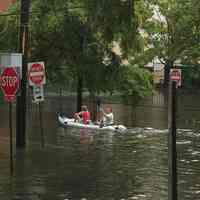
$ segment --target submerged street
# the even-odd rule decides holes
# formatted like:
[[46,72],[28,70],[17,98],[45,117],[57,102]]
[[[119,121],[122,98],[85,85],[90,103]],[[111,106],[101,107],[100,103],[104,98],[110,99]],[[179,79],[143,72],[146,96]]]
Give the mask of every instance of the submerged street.
[[0,200],[200,200],[200,38],[200,0],[89,0],[0,0],[0,164]]
[[[168,200],[168,150],[167,152],[168,131],[163,128],[159,129],[141,128],[130,128],[126,134],[116,134],[112,132],[101,132],[82,129],[70,128],[64,129],[60,127],[57,121],[57,116],[55,112],[44,112],[44,119],[45,147],[41,147],[40,125],[37,116],[37,112],[30,114],[28,120],[28,135],[27,148],[24,150],[17,150],[14,154],[14,175],[10,178],[9,161],[9,140],[5,109],[1,118],[1,122],[0,167],[0,199],[5,200],[47,200],[67,200],[65,199],[78,200],[84,199],[91,200],[117,200],[123,199],[130,200],[134,199],[143,200]],[[178,130],[177,139],[178,163],[178,191],[179,199],[184,200],[198,200],[200,197],[199,171],[200,157],[200,132],[182,128]],[[147,125],[152,125],[153,121],[152,118],[146,118]],[[159,118],[160,124],[165,124],[162,118]],[[115,105],[115,109],[121,109]],[[126,115],[126,120],[130,117]],[[123,117],[119,120],[123,122]]]

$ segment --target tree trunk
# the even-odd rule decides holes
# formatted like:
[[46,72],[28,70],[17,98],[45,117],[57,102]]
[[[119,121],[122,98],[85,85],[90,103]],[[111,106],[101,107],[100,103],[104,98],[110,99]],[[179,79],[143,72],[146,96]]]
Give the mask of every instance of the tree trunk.
[[95,95],[95,93],[91,92],[90,93],[90,102],[89,100],[90,104],[89,109],[90,109],[91,115],[91,119],[92,121],[96,121],[97,119],[97,99]]
[[168,88],[170,79],[170,70],[173,66],[173,64],[174,62],[170,60],[167,60],[164,67],[164,87],[167,88]]
[[82,103],[83,99],[82,94],[83,84],[83,80],[81,75],[78,76],[77,85],[77,112],[80,112],[81,110]]

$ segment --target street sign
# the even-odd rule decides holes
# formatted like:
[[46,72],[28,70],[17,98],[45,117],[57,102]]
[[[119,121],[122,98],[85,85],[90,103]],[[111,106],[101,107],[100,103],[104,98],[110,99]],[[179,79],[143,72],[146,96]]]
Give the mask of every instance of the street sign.
[[45,73],[45,69],[44,62],[37,62],[35,63],[29,63],[28,66],[28,73],[29,85],[32,86],[40,86],[44,84],[45,84],[46,80]]
[[33,86],[33,102],[35,103],[44,101],[44,90],[43,85],[39,86]]
[[20,76],[21,79],[22,77],[22,54],[20,53],[0,53],[0,69],[4,68],[8,66],[13,66],[17,69],[16,70]]
[[0,76],[0,86],[3,91],[6,103],[7,102],[11,102],[15,100],[15,95],[17,91],[19,88],[19,84],[20,80],[19,76],[14,67],[6,67],[8,68],[4,68]]
[[178,69],[174,68],[175,69],[171,69],[170,72],[170,80],[173,81],[177,82],[177,86],[181,86],[182,75],[181,70],[182,69]]

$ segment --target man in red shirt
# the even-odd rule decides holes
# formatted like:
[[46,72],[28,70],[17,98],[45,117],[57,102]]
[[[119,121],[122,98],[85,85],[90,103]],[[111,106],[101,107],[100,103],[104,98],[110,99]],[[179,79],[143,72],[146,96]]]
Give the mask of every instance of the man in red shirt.
[[75,120],[76,121],[80,122],[84,124],[89,124],[90,120],[90,111],[89,113],[88,109],[86,105],[83,105],[81,108],[81,112],[77,113],[76,112],[74,116]]

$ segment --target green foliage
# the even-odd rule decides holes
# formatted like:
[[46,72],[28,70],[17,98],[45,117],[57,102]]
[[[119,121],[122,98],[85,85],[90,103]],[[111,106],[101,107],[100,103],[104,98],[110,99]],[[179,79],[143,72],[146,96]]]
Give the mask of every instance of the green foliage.
[[[136,3],[132,1],[112,0],[108,1],[102,0],[75,0],[71,1],[61,0],[36,0],[32,2],[29,28],[30,32],[29,37],[29,61],[44,61],[47,73],[48,83],[61,86],[69,84],[77,86],[79,76],[83,81],[83,87],[91,93],[112,92],[119,90],[128,95],[128,96],[143,97],[148,94],[147,89],[151,90],[150,81],[150,75],[142,69],[134,67],[127,67],[121,66],[122,59],[132,57],[137,53],[143,50],[145,43],[139,32],[139,22],[148,19],[149,14],[146,10],[145,3]],[[7,51],[16,51],[18,46],[18,26],[19,20],[16,16],[0,19],[0,27],[9,21],[9,25],[4,36],[0,38],[1,49]],[[121,49],[122,54],[120,57],[113,51],[114,43],[118,43]],[[16,11],[20,9],[18,4],[12,10]],[[144,17],[140,14],[144,8]]]
[[171,68],[175,62],[180,61],[184,64],[189,63],[196,66],[200,59],[200,30],[199,32],[200,25],[199,20],[200,22],[200,1],[196,0],[191,1],[185,0],[143,0],[136,3],[137,7],[136,11],[138,14],[139,26],[142,33],[143,38],[142,42],[144,47],[143,51],[136,54],[132,57],[132,62],[143,65],[148,63],[152,61],[155,57],[159,58],[165,66],[166,71],[165,76],[165,83],[168,79],[168,68],[170,63]]
[[186,64],[182,67],[182,73],[183,81],[182,79],[183,85],[184,88],[190,88],[188,89],[195,88],[199,88],[200,86],[200,66],[198,65],[192,65],[188,63]]
[[18,21],[16,17],[14,16],[8,16],[7,18],[3,17],[0,17],[0,48],[1,46],[0,51],[3,52],[17,52],[18,48],[18,26]]
[[123,98],[126,100],[131,100],[131,102],[137,103],[137,101],[146,96],[151,94],[153,89],[152,84],[152,77],[151,73],[142,68],[139,67],[134,65],[130,65],[128,66],[123,66],[123,73],[120,75],[122,76],[120,79],[119,86],[118,84],[119,89],[123,95]]

